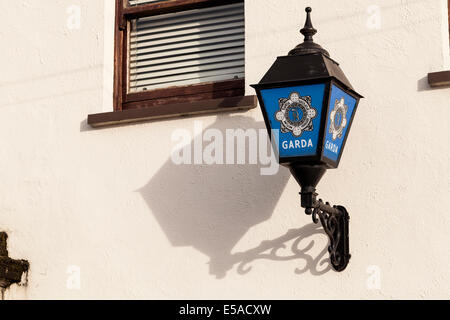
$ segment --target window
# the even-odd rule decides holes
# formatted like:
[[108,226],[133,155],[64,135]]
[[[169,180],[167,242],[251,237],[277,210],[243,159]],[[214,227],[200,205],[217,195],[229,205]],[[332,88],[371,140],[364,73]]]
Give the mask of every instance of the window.
[[[245,97],[245,33],[244,0],[116,0],[116,15],[114,73],[114,111],[135,111],[127,113],[133,118],[137,117],[137,110],[147,109],[142,115],[143,118],[158,118],[177,115],[193,114],[240,109],[248,109],[256,107],[256,98],[252,96]],[[104,117],[105,113],[88,116],[88,123],[94,125],[100,122],[116,122],[123,119],[117,116]]]
[[121,62],[117,67],[117,88],[116,110],[120,110],[159,105],[233,96],[244,96],[244,50],[245,44],[244,5],[242,1],[220,1],[166,0],[161,1],[129,0],[118,0],[118,20],[116,61]]
[[[439,72],[433,72],[428,74],[428,82],[431,87],[450,87],[450,71],[441,71]],[[448,15],[449,31],[449,35],[450,33],[450,0],[448,0]]]
[[128,90],[130,94],[138,92],[151,91],[172,86],[180,86],[229,80],[236,80],[237,88],[243,88],[245,52],[243,3],[233,4],[166,14],[131,20],[129,64],[129,85]]

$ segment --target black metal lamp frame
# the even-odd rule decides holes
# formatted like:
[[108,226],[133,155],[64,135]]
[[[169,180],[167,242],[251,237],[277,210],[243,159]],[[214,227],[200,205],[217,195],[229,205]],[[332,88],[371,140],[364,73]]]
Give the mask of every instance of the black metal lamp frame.
[[[307,14],[305,26],[299,31],[304,35],[304,41],[289,52],[288,56],[278,57],[273,65],[258,84],[252,85],[256,90],[267,129],[275,151],[279,159],[279,163],[289,168],[291,172],[301,187],[301,204],[307,215],[311,215],[314,223],[321,223],[330,241],[329,248],[331,266],[337,271],[343,271],[347,266],[350,258],[349,247],[349,214],[344,206],[332,206],[321,199],[317,200],[316,186],[328,168],[337,168],[342,154],[342,149],[336,162],[323,156],[323,152],[325,140],[325,123],[328,112],[331,85],[339,87],[357,100],[353,113],[355,113],[361,96],[353,88],[336,61],[330,58],[329,52],[313,41],[313,36],[318,32],[312,25],[310,12],[313,10],[309,7],[305,9]],[[271,127],[261,94],[261,90],[296,85],[308,84],[325,83],[328,96],[324,102],[318,151],[315,155],[301,158],[283,158],[279,156],[276,143],[271,135]],[[349,126],[349,131],[355,114],[351,115]],[[341,147],[344,148],[348,136],[348,132]]]

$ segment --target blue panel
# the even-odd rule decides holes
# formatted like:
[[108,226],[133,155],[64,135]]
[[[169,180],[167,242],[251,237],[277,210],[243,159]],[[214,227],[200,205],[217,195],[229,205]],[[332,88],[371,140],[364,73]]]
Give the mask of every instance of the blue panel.
[[302,156],[308,156],[315,155],[317,151],[321,115],[325,88],[325,84],[310,85],[261,90],[261,93],[272,130],[278,130],[279,134],[274,140],[278,149],[280,158]]
[[352,117],[353,117],[356,104],[356,99],[338,87],[333,85],[331,90],[330,103],[327,118],[326,134],[323,155],[327,158],[337,162],[339,156],[342,151],[342,146],[348,131]]

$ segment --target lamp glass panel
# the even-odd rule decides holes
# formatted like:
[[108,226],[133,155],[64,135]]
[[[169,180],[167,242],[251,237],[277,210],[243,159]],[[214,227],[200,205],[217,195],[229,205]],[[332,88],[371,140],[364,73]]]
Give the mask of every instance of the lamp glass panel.
[[336,85],[332,85],[331,89],[330,100],[328,111],[323,156],[331,160],[337,162],[340,154],[342,152],[343,144],[347,136],[352,117],[354,116],[355,108],[357,100]]
[[318,142],[325,89],[325,84],[315,84],[311,85],[296,86],[280,88],[266,89],[261,90],[261,94],[272,132],[274,141],[280,158],[308,156],[314,156],[317,152]]

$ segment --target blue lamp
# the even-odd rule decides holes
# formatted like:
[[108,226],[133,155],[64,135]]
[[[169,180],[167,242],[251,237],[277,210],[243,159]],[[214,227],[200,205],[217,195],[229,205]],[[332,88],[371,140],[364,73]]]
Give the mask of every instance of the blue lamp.
[[313,35],[317,33],[311,22],[311,7],[306,9],[307,16],[305,26],[300,32],[304,35],[304,42],[289,52],[287,56],[278,57],[275,62],[258,84],[251,85],[256,91],[267,129],[280,164],[288,167],[301,187],[301,204],[316,223],[320,220],[330,239],[330,255],[333,268],[338,271],[344,270],[350,258],[348,236],[348,214],[345,208],[336,206],[332,207],[328,204],[316,199],[315,188],[327,169],[337,168],[339,164],[359,101],[362,97],[353,88],[336,61],[332,59],[327,51],[313,41]]

